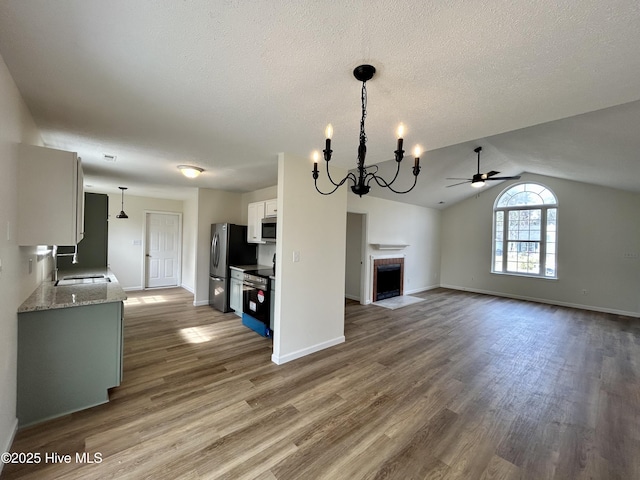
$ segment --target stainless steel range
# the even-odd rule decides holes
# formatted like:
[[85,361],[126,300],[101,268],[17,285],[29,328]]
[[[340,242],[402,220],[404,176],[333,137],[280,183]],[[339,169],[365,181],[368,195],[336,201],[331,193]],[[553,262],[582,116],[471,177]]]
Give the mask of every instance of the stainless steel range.
[[266,269],[249,272],[245,272],[243,283],[243,312],[242,321],[244,325],[252,329],[261,335],[267,337],[271,337],[272,333],[270,326],[271,306],[270,283],[269,275],[272,275],[272,270]]

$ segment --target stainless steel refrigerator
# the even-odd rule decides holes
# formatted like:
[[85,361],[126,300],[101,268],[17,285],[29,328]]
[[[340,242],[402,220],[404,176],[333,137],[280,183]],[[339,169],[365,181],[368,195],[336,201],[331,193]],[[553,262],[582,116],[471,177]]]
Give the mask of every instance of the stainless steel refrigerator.
[[210,270],[209,295],[209,305],[222,312],[231,312],[229,305],[229,292],[230,273],[229,266],[234,265],[257,265],[257,245],[247,243],[247,226],[225,223],[211,225]]

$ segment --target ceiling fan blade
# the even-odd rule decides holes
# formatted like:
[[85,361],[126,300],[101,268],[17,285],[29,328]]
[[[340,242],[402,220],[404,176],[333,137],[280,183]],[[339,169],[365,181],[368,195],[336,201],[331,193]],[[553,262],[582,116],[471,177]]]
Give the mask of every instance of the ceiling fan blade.
[[485,180],[509,180],[518,179],[522,178],[518,175],[519,176],[512,176],[498,177],[494,177],[488,178]]
[[448,177],[445,179],[452,180],[466,180],[471,181],[473,180],[466,178],[452,177]]
[[485,179],[496,175],[500,173],[501,172],[495,171],[491,171],[484,174],[485,178]]
[[466,181],[450,185],[449,184],[446,188],[452,187],[460,185],[467,183],[471,183],[472,181],[473,180],[468,180]]

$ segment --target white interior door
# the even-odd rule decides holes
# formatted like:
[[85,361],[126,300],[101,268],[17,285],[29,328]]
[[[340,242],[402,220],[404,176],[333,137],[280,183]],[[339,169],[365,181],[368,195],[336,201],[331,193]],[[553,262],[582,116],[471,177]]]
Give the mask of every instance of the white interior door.
[[146,288],[177,286],[179,281],[180,227],[180,218],[179,214],[151,213],[146,213]]

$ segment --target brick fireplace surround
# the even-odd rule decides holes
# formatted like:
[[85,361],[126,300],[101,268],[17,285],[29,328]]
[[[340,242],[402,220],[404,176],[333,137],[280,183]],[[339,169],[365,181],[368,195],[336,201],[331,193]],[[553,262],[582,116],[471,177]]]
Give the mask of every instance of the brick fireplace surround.
[[403,295],[404,263],[404,257],[399,257],[395,258],[383,258],[373,259],[373,291],[372,289],[373,297],[372,302],[377,301],[378,271],[378,267],[384,265],[400,265],[400,296]]

